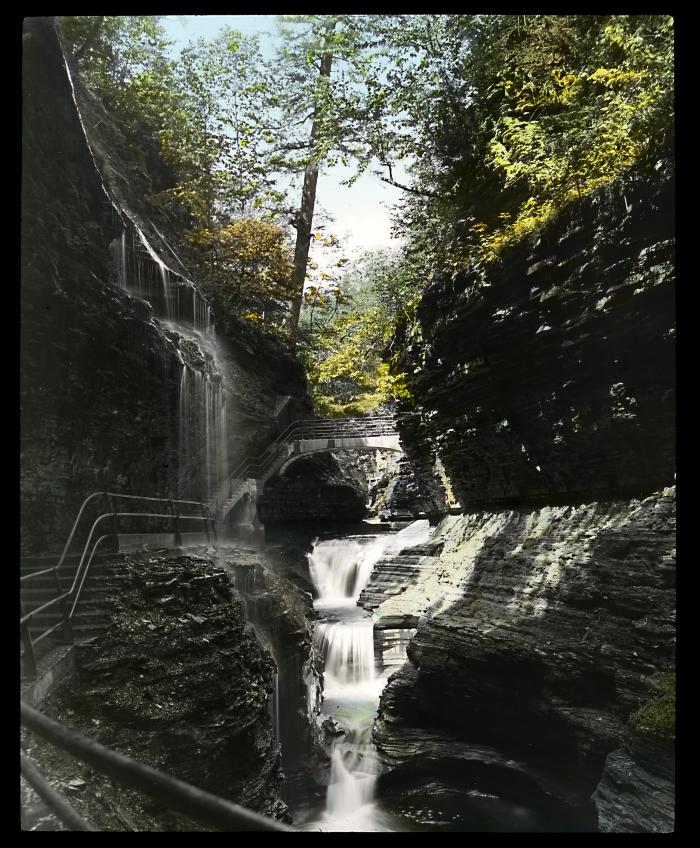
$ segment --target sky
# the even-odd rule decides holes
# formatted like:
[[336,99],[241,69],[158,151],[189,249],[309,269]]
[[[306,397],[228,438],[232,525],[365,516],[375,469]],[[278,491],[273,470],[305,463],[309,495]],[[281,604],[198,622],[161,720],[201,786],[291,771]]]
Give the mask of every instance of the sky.
[[[352,169],[339,165],[321,171],[317,189],[316,213],[325,212],[335,220],[325,228],[340,239],[344,255],[352,260],[365,250],[398,247],[402,242],[389,236],[391,227],[389,206],[398,200],[401,190],[381,181],[376,175],[366,171],[351,188],[339,184],[352,174]],[[175,42],[173,49],[177,53],[191,40],[214,37],[224,26],[232,27],[247,35],[258,35],[263,55],[272,56],[274,34],[276,30],[276,15],[175,15],[164,17],[161,22],[169,38]],[[404,171],[397,165],[394,169],[394,178],[402,181],[406,179]]]

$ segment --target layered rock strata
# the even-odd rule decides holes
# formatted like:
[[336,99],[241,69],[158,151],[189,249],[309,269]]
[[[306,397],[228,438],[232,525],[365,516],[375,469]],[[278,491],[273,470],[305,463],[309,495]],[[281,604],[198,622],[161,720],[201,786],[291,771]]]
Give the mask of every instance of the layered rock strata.
[[[127,141],[115,120],[69,71],[50,18],[25,18],[23,41],[22,272],[21,331],[21,494],[23,551],[33,555],[61,549],[83,499],[96,489],[143,495],[203,497],[230,468],[217,465],[257,454],[287,421],[310,412],[302,365],[287,353],[283,345],[232,319],[214,334],[215,320],[196,282],[190,281],[173,248],[172,223],[150,199],[169,176],[158,171],[157,157],[141,155],[141,145]],[[178,324],[181,307],[188,316]]]
[[321,714],[322,690],[322,659],[314,646],[312,622],[315,616],[312,598],[313,587],[308,572],[307,560],[299,550],[288,546],[266,546],[263,552],[239,549],[222,552],[222,562],[233,575],[236,588],[243,600],[246,619],[254,628],[259,639],[270,651],[276,663],[275,686],[272,705],[276,737],[281,746],[282,766],[285,779],[281,789],[282,796],[291,807],[309,802],[314,796],[320,803],[325,796],[326,784],[323,779],[328,770],[327,733]]
[[[674,668],[675,548],[675,489],[666,489],[643,500],[470,514],[445,518],[433,535],[432,550],[403,551],[397,562],[379,562],[361,599],[374,608],[378,627],[418,627],[408,650],[408,664],[391,679],[383,694],[374,737],[392,781],[410,773],[435,774],[465,762],[478,782],[479,763],[524,774],[543,792],[580,811],[589,808],[595,790],[603,829],[672,830],[672,750],[670,742],[636,733],[629,717],[650,698],[647,678]],[[652,811],[631,827],[636,814],[625,807],[651,805]],[[635,761],[629,745],[645,751],[642,764]],[[622,769],[627,769],[627,781],[619,780]]]
[[[269,705],[274,687],[274,661],[247,628],[244,612],[227,575],[202,556],[144,555],[112,558],[105,581],[110,598],[110,626],[78,649],[79,676],[63,685],[43,708],[53,716],[110,747],[186,781],[269,816],[289,819],[280,797],[280,748],[274,734]],[[124,829],[104,807],[117,805],[138,830],[190,830],[198,827],[148,799],[95,778],[86,766],[77,766],[84,790],[76,795],[76,805],[98,829]],[[58,755],[35,749],[43,768],[49,772],[59,766],[52,758]]]
[[573,503],[648,494],[673,482],[675,469],[675,406],[674,195],[673,168],[667,160],[660,160],[650,174],[633,174],[565,209],[542,233],[507,252],[480,277],[467,269],[452,280],[436,280],[423,292],[410,342],[405,338],[403,364],[415,403],[405,403],[399,424],[403,448],[422,478],[437,477],[446,509],[451,496],[464,510],[496,505]]

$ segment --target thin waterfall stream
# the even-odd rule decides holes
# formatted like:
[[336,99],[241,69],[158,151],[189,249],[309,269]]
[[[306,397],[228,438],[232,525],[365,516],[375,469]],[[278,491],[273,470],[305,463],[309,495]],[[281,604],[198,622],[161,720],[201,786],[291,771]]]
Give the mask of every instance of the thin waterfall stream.
[[[314,604],[321,617],[314,630],[314,639],[324,658],[323,712],[335,720],[342,729],[332,746],[330,779],[323,818],[308,828],[331,831],[356,830],[385,830],[377,817],[373,801],[378,765],[371,735],[381,693],[392,669],[376,668],[372,615],[357,605],[357,601],[371,574],[373,566],[382,556],[427,541],[430,527],[428,520],[419,520],[395,534],[317,541],[308,557],[311,576],[318,594]],[[400,640],[404,652],[406,641]]]

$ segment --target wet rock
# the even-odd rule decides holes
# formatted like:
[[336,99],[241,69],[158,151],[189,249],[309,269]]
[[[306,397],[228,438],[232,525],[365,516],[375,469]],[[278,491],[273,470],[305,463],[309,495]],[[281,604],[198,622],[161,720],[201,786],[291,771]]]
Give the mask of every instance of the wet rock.
[[[645,499],[565,507],[490,512],[445,518],[432,537],[439,543],[432,552],[423,548],[378,562],[363,597],[375,611],[376,627],[413,623],[418,629],[408,648],[409,663],[393,675],[383,693],[374,738],[389,774],[419,768],[438,774],[453,757],[479,759],[473,752],[486,746],[492,753],[482,762],[504,768],[509,760],[543,791],[574,809],[590,809],[591,797],[599,807],[602,830],[664,830],[674,805],[669,765],[629,739],[629,718],[649,697],[646,677],[675,667],[674,611],[675,593],[671,572],[675,548],[675,491],[669,488]],[[619,778],[624,767],[629,771],[626,782]],[[636,815],[648,801],[648,814]]]
[[648,494],[672,483],[675,466],[675,431],[674,180],[671,166],[652,176],[633,172],[614,185],[568,207],[533,241],[510,249],[486,271],[485,287],[476,272],[465,270],[454,279],[436,280],[425,289],[417,312],[422,342],[404,346],[402,363],[415,403],[403,403],[398,419],[403,448],[416,475],[448,512],[450,499],[469,509],[498,505],[571,503]]
[[[72,86],[51,19],[31,16],[24,19],[23,85],[22,228],[22,452],[21,487],[23,552],[30,554],[61,550],[83,500],[94,490],[200,499],[208,486],[205,472],[207,414],[203,400],[204,370],[211,389],[223,386],[228,408],[237,410],[225,434],[231,467],[245,457],[256,456],[291,419],[311,413],[303,368],[280,341],[266,337],[244,320],[217,321],[217,361],[197,342],[167,328],[160,275],[137,243],[127,261],[143,270],[142,284],[159,280],[149,295],[120,288],[112,246],[121,236],[125,209],[143,232],[156,253],[177,273],[187,273],[168,245],[176,245],[179,228],[154,197],[155,186],[166,184],[156,164],[157,141],[143,131],[137,142],[128,142],[116,121],[74,73]],[[179,416],[184,362],[191,370],[191,437],[184,451]],[[84,517],[90,521],[106,510],[101,502],[99,512]],[[187,303],[193,290],[186,286]]]
[[[144,567],[138,560],[126,557],[110,560],[105,580],[113,597],[121,601],[111,607],[110,627],[78,651],[79,680],[58,689],[47,710],[106,745],[202,788],[270,816],[287,817],[286,806],[280,801],[280,750],[271,725],[268,701],[273,690],[274,661],[246,627],[243,612],[226,574],[205,560],[183,556],[178,559],[150,557],[146,567],[152,582],[167,582],[173,594],[159,600],[131,578]],[[125,798],[118,802],[132,816],[144,811]]]
[[602,777],[593,795],[599,814],[599,829],[604,832],[673,832],[675,821],[674,799],[675,795],[675,758],[672,742],[630,732],[623,740],[623,745],[607,755]]
[[366,477],[354,464],[330,452],[309,455],[295,461],[281,477],[274,477],[266,483],[263,494],[258,501],[258,512],[263,523],[302,520],[362,520],[367,513],[368,486]]

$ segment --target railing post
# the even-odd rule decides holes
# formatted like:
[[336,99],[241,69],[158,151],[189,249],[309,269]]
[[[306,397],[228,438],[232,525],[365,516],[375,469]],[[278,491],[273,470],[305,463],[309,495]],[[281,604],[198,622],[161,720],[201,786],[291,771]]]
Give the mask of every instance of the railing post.
[[209,521],[206,508],[204,502],[200,502],[200,507],[203,519],[203,524],[205,532],[207,537],[207,541],[210,542],[211,538],[209,525]]
[[168,502],[171,514],[173,515],[173,522],[174,544],[178,547],[182,547],[182,539],[180,530],[179,519],[179,515],[175,511],[172,499],[169,499]]
[[217,537],[215,524],[208,506],[202,502],[200,504],[203,518],[203,522],[208,542],[211,542],[211,533],[214,537],[214,541],[217,541]]
[[114,502],[112,496],[106,493],[106,497],[111,515],[111,520],[114,538],[115,548],[115,552],[119,552],[119,538],[117,520],[117,514],[114,506]]
[[[74,643],[74,637],[71,618],[68,607],[68,598],[64,597],[61,601],[61,607],[63,619],[64,631],[64,637],[67,643]],[[62,595],[60,584],[56,570],[54,568],[54,577],[56,581],[58,595]]]
[[[30,619],[21,624],[21,636],[24,649],[23,658],[23,668],[24,676],[29,679],[35,679],[37,675],[37,669],[36,658],[30,631],[30,625],[31,619]],[[20,599],[20,618],[24,618],[24,608]]]

